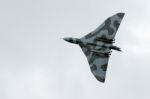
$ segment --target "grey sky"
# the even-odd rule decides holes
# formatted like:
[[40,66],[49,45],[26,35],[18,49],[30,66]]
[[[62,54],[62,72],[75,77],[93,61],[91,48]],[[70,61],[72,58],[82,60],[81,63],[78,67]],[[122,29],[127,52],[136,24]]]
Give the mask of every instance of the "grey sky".
[[[149,99],[150,85],[150,65],[149,57],[150,51],[150,11],[149,0],[1,0],[0,3],[0,99],[101,99]],[[116,45],[122,48],[123,53],[113,51],[109,61],[109,63],[106,80],[105,84],[98,82],[91,73],[87,60],[80,48],[76,45],[70,44],[59,38],[66,37],[77,37],[79,38],[85,35],[94,29],[104,21],[108,17],[118,12],[125,12],[126,14],[116,35]]]

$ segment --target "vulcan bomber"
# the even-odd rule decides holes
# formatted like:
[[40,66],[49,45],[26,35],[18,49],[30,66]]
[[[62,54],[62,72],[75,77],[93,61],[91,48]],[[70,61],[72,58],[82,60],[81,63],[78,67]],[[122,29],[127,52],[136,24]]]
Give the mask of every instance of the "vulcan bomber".
[[97,80],[101,82],[105,82],[106,72],[108,64],[109,58],[112,52],[112,50],[120,51],[121,53],[121,49],[118,47],[113,45],[115,42],[115,36],[118,29],[123,18],[125,14],[126,13],[118,13],[114,15],[110,17],[109,17],[99,26],[93,31],[81,38],[74,38],[70,37],[68,38],[64,38],[64,40],[71,43],[78,44],[81,48],[87,58],[88,62],[90,66],[90,69],[93,74]]

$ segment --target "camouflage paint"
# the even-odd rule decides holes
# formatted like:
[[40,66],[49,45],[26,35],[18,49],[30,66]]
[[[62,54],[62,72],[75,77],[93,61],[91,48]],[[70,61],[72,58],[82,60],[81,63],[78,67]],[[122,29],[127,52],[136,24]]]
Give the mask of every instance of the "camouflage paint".
[[124,13],[118,13],[108,18],[97,28],[93,31],[88,34],[80,39],[72,38],[65,38],[63,39],[71,43],[79,44],[79,45],[86,56],[90,66],[91,71],[95,77],[98,81],[105,82],[106,71],[107,69],[109,57],[110,56],[112,51],[110,50],[113,49],[119,51],[121,51],[119,47],[115,46],[113,46],[114,40],[114,38],[121,22],[124,16]]

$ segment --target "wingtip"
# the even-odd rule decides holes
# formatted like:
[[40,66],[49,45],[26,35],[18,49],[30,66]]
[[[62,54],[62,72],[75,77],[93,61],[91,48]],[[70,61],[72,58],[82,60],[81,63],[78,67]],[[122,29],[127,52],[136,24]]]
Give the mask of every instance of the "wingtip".
[[118,15],[116,16],[120,16],[118,17],[123,18],[125,14],[126,13],[120,12],[116,14]]
[[118,12],[120,13],[116,13],[119,14],[126,14],[123,12]]
[[105,78],[101,78],[101,77],[95,75],[95,78],[99,81],[103,83],[105,83]]

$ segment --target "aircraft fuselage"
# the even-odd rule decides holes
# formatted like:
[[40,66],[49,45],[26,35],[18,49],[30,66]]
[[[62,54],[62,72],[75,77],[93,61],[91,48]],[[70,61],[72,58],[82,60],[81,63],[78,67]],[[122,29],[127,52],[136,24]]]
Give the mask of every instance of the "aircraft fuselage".
[[[121,51],[121,49],[119,47],[111,45],[111,46],[100,45],[95,43],[85,42],[84,42],[77,38],[67,37],[69,38],[64,38],[65,41],[75,44],[81,44],[87,46],[85,45],[97,46],[101,46],[103,48],[107,48],[112,49],[117,51]],[[115,43],[112,41],[113,42],[108,41],[104,40],[106,41],[102,41],[101,39],[101,42],[113,44],[111,43]]]

